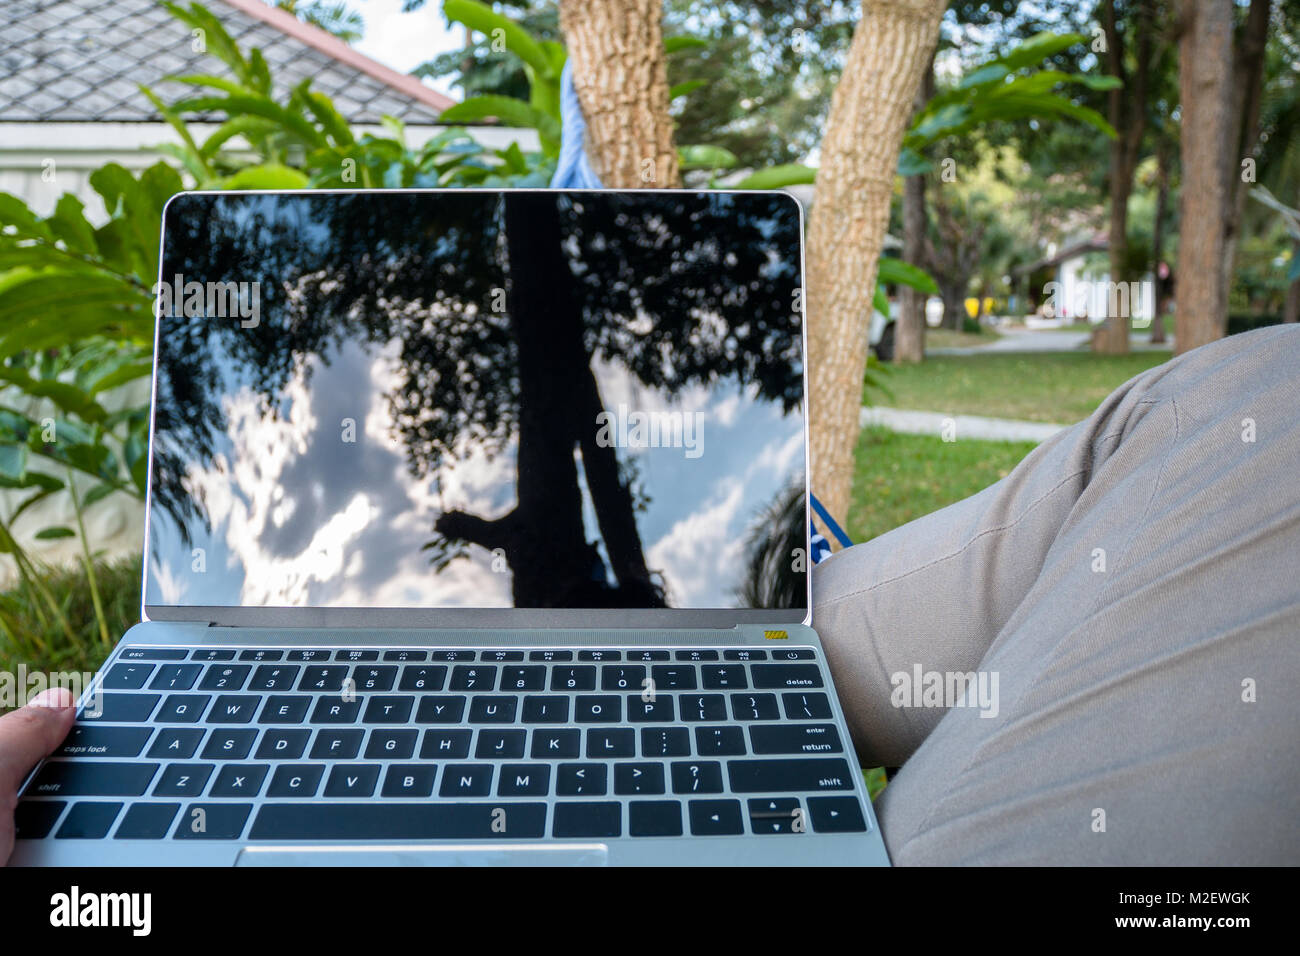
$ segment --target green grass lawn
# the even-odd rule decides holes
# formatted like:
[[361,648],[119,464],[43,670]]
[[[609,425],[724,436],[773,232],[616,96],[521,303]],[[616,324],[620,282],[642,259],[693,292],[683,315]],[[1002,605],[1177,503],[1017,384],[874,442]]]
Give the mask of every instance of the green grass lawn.
[[862,430],[855,456],[856,469],[846,531],[854,542],[863,542],[970,495],[1003,478],[1035,445],[1029,442],[992,442],[966,439],[948,443],[935,436],[899,434],[882,427],[869,427]]
[[1170,358],[1166,352],[1143,352],[1120,356],[1099,356],[1084,351],[929,357],[921,364],[890,366],[876,375],[893,397],[868,389],[865,398],[869,403],[901,408],[1068,424],[1086,418],[1120,383]]

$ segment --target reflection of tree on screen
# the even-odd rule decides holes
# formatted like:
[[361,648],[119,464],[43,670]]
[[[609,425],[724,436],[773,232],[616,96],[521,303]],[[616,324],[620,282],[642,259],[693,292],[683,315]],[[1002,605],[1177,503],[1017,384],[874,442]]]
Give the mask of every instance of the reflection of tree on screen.
[[[730,196],[587,197],[580,194],[514,193],[505,198],[467,192],[424,196],[224,197],[202,200],[170,223],[170,236],[168,269],[196,279],[261,279],[263,325],[248,331],[229,321],[163,322],[168,341],[160,351],[159,460],[155,464],[155,496],[180,519],[190,499],[181,483],[187,461],[212,462],[214,433],[225,429],[218,396],[241,383],[271,396],[312,357],[327,363],[341,339],[359,336],[376,345],[400,341],[400,383],[387,397],[411,473],[435,477],[472,445],[498,454],[516,439],[516,506],[496,519],[452,510],[435,519],[435,542],[448,554],[470,545],[503,550],[511,570],[516,607],[662,606],[666,595],[645,562],[629,463],[596,441],[598,414],[604,407],[592,366],[595,359],[625,368],[641,383],[670,397],[687,387],[734,379],[792,411],[801,399],[798,328],[792,297],[797,280],[797,217],[789,201],[739,203]],[[600,537],[593,543],[583,521],[581,485],[590,495]]]

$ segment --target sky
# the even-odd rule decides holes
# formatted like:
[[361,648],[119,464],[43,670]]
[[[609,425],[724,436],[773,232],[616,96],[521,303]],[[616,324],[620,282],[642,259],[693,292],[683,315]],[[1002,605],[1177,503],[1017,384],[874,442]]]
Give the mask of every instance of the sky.
[[[361,52],[399,72],[406,73],[440,53],[456,49],[464,45],[464,29],[460,26],[449,26],[442,13],[439,0],[430,0],[419,10],[405,14],[401,12],[402,0],[351,0],[351,7],[363,16],[365,22],[364,37],[354,47]],[[451,77],[445,77],[427,84],[460,100],[460,92],[452,87]]]

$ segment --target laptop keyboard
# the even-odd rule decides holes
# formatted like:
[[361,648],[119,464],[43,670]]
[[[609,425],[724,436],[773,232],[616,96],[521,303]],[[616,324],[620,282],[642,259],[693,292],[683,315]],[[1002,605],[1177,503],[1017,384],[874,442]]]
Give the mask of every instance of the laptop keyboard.
[[15,814],[19,839],[320,841],[365,840],[589,839],[859,832],[869,828],[858,795],[858,769],[850,764],[815,649],[468,649],[428,650],[125,647],[104,673],[100,711],[80,714],[71,734],[29,784]]

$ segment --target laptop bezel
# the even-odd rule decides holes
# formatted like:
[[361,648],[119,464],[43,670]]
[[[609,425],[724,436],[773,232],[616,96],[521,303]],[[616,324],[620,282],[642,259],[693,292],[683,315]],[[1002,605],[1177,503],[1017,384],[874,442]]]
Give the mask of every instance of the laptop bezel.
[[[186,622],[235,627],[421,629],[457,628],[562,629],[586,628],[633,629],[730,628],[764,623],[809,625],[811,620],[811,557],[805,579],[805,608],[782,609],[718,608],[615,609],[319,607],[167,605],[147,605],[152,504],[156,399],[161,322],[155,321],[151,378],[148,456],[141,591],[141,621]],[[554,189],[541,187],[516,189],[460,188],[240,190],[192,190],[172,195],[161,212],[158,273],[161,278],[167,245],[167,218],[171,203],[181,196],[286,195],[355,195],[374,192],[410,194],[520,193],[591,194],[661,194],[663,190]],[[808,494],[810,467],[806,294],[798,297],[803,379],[802,406],[804,434],[804,526],[809,528],[810,514]],[[780,196],[796,205],[799,227],[799,288],[806,290],[805,224],[802,203],[784,190],[673,190],[700,195],[715,194]]]

